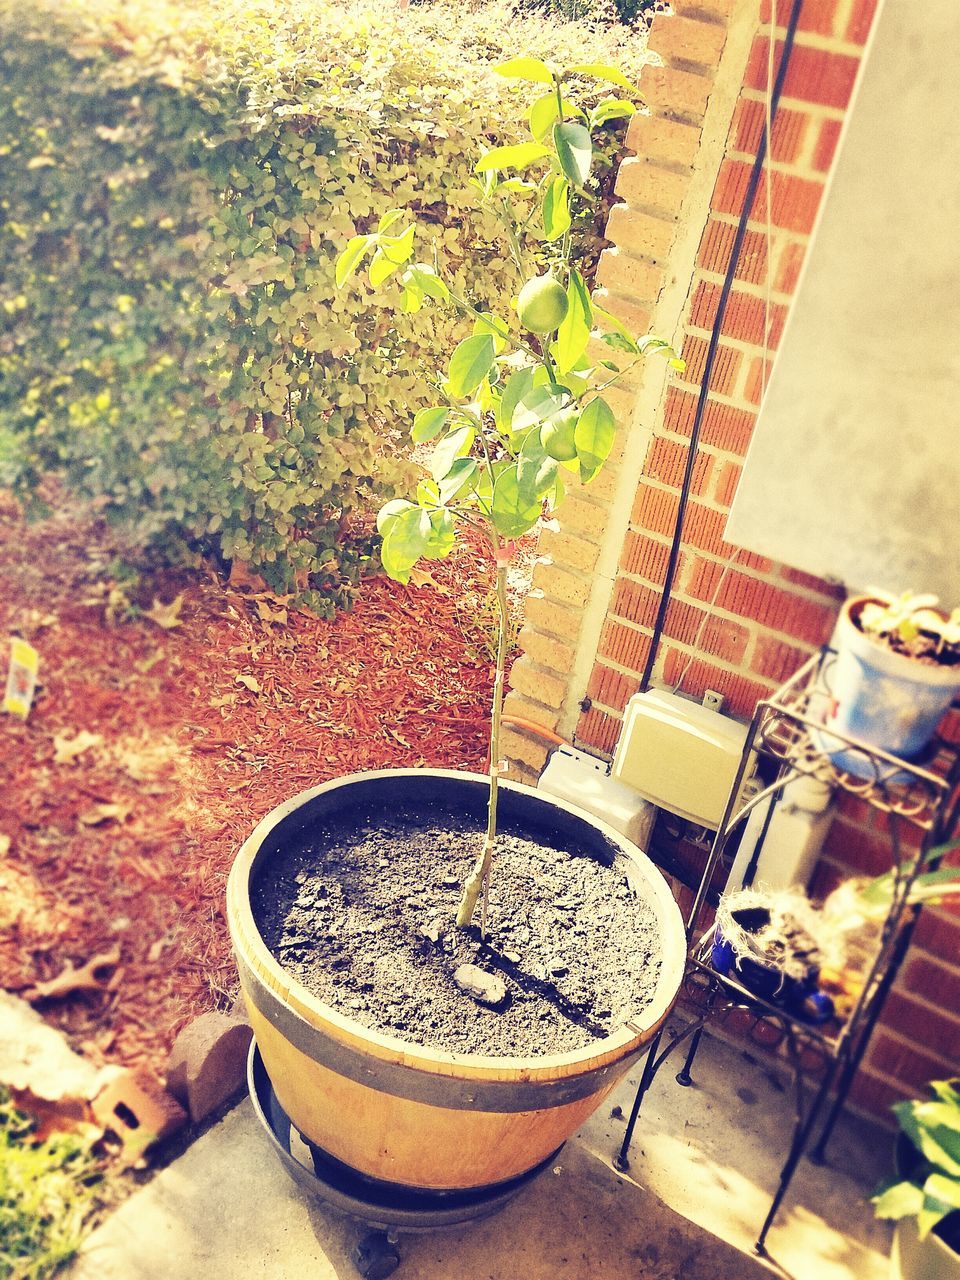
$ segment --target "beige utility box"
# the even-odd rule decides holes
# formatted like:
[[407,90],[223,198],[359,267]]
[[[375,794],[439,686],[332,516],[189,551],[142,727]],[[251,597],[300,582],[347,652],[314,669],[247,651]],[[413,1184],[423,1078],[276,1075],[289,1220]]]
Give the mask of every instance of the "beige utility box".
[[747,727],[716,711],[667,691],[650,690],[632,696],[625,709],[624,723],[612,766],[612,777],[629,786],[653,804],[701,826],[717,829],[736,775],[747,734]]

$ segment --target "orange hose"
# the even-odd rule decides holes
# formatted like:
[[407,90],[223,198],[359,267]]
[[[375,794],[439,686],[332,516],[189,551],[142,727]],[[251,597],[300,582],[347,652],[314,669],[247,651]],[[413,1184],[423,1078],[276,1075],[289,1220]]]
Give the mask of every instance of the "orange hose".
[[528,731],[544,739],[557,745],[570,746],[567,741],[552,731],[541,725],[527,719],[511,715],[502,715],[502,722]]

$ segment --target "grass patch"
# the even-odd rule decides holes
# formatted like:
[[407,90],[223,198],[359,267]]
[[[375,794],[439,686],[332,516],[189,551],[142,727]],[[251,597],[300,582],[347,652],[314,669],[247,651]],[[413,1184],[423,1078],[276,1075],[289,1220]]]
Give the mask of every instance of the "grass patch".
[[5,1280],[45,1280],[75,1254],[94,1201],[94,1185],[99,1179],[99,1165],[91,1150],[91,1140],[74,1134],[55,1134],[42,1141],[35,1140],[33,1119],[15,1107],[7,1091],[0,1088],[0,1279]]

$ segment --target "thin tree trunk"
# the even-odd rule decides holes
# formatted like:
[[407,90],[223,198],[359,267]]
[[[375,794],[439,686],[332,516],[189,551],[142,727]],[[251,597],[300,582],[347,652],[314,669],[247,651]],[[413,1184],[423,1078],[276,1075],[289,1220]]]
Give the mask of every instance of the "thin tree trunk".
[[457,915],[457,925],[464,928],[471,922],[481,890],[484,894],[481,922],[481,936],[486,938],[488,888],[497,824],[497,807],[500,764],[499,743],[503,698],[503,691],[509,628],[507,590],[507,564],[498,564],[496,572],[496,596],[498,608],[498,638],[490,737],[490,783],[487,828],[481,852],[465,883]]

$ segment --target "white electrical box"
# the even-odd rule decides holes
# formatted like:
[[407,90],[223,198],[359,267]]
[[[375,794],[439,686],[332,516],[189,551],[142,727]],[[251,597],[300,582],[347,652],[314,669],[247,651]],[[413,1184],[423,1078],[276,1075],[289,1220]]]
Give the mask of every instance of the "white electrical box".
[[642,798],[631,788],[611,778],[603,761],[572,747],[562,746],[553,752],[538,782],[538,789],[586,810],[616,829],[645,851],[656,816],[656,808]]
[[632,696],[625,709],[623,726],[612,767],[612,776],[653,804],[701,826],[717,829],[739,766],[748,728],[716,711],[667,691],[650,690]]

